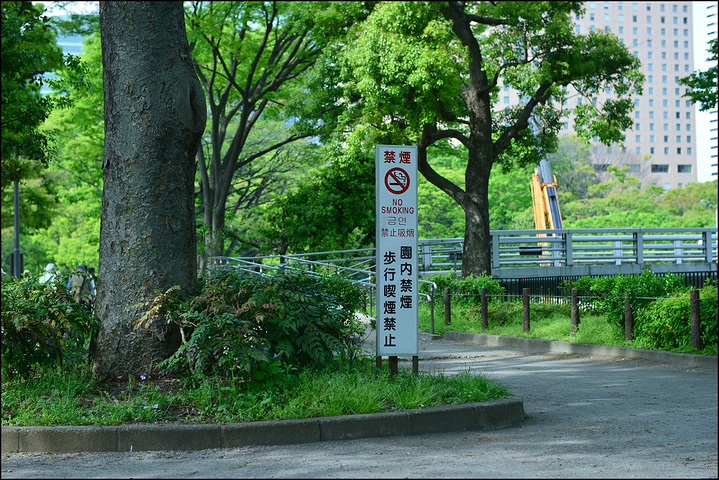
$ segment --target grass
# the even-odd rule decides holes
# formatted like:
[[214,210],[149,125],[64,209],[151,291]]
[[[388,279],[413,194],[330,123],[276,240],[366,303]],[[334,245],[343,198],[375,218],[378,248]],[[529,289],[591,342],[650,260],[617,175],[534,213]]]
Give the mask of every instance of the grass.
[[[434,333],[442,335],[447,331],[455,331],[551,340],[633,348],[657,349],[646,341],[638,340],[626,341],[624,329],[608,322],[604,316],[580,312],[580,322],[573,338],[571,334],[571,314],[569,305],[556,305],[536,303],[530,304],[530,332],[523,333],[523,316],[522,303],[504,303],[493,310],[493,315],[488,315],[488,329],[481,328],[480,306],[476,305],[452,304],[451,325],[445,326],[443,305],[435,306]],[[430,333],[431,323],[431,313],[428,305],[422,304],[419,309],[419,329]],[[672,348],[667,351],[717,356],[717,345],[711,345],[700,350],[689,347]]]
[[371,413],[491,400],[511,396],[502,384],[470,371],[454,376],[421,372],[415,375],[402,367],[396,376],[390,377],[388,370],[376,371],[373,358],[364,357],[356,360],[353,367],[330,368],[320,371],[306,371],[285,378],[282,385],[269,387],[249,382],[234,382],[212,377],[131,379],[122,383],[95,383],[88,368],[77,368],[73,370],[40,370],[29,380],[12,379],[2,381],[2,425],[113,425],[142,422],[226,423]]

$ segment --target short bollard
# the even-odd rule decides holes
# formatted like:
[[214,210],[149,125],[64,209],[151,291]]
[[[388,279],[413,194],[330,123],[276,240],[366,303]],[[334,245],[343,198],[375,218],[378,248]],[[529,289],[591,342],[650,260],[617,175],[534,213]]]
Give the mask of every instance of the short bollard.
[[631,341],[633,337],[633,319],[630,301],[628,296],[625,296],[624,307],[625,331],[625,341]]
[[576,330],[579,323],[578,295],[578,289],[572,289],[571,294],[571,330],[570,334],[572,338],[576,336]]
[[700,334],[700,305],[699,290],[690,290],[690,307],[691,329],[691,340],[692,348],[699,349],[703,348]]
[[481,329],[488,329],[488,316],[487,293],[487,287],[482,287],[480,292],[481,306],[480,312],[481,316]]
[[447,286],[444,290],[444,302],[445,322],[445,326],[450,325],[451,321],[451,303],[450,290]]
[[530,331],[530,311],[529,292],[529,288],[523,288],[523,332],[526,333]]

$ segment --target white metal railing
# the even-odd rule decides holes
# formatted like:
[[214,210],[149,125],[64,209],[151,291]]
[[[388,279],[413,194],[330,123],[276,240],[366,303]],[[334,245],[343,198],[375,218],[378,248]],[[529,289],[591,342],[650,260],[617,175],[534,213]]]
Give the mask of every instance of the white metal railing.
[[[661,264],[689,266],[709,266],[716,269],[717,257],[717,228],[635,229],[623,229],[502,230],[491,231],[491,246],[492,270],[517,268],[601,266],[609,267],[657,265]],[[213,257],[213,266],[225,265],[261,273],[267,269],[274,269],[281,265],[313,271],[340,271],[353,281],[373,285],[375,257],[373,248],[363,249],[255,257]],[[443,239],[419,239],[418,244],[418,266],[421,276],[461,270],[463,238]]]

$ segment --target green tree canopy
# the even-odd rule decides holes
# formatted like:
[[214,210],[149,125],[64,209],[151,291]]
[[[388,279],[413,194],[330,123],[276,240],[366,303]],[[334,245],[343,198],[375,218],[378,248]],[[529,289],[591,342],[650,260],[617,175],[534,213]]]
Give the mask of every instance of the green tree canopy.
[[[321,121],[335,126],[334,133],[340,137],[365,135],[370,128],[383,144],[418,144],[420,173],[459,204],[466,213],[462,275],[476,275],[490,271],[490,230],[489,179],[494,164],[535,164],[555,148],[563,117],[573,115],[576,131],[585,138],[597,137],[605,143],[623,142],[623,131],[632,125],[633,95],[640,94],[643,77],[638,70],[639,61],[612,33],[592,32],[585,35],[575,32],[574,17],[584,13],[580,2],[380,2],[366,20],[355,26],[354,40],[328,50],[330,57],[319,63],[322,70],[309,79],[312,91],[336,95],[336,99],[309,100],[308,107],[342,104],[341,114],[327,108]],[[440,174],[428,161],[427,147],[448,137],[467,148],[464,188]],[[498,92],[503,85],[517,92],[521,102],[507,109],[495,108]],[[563,100],[576,93],[588,100],[570,110]],[[599,103],[598,94],[611,87],[616,98]],[[329,83],[342,87],[322,90]]]
[[686,77],[680,79],[678,83],[688,86],[692,89],[682,96],[689,98],[694,103],[699,103],[700,107],[700,111],[707,111],[717,106],[718,100],[718,92],[719,72],[717,64],[719,57],[719,45],[717,38],[710,40],[708,50],[711,56],[706,60],[714,65],[705,71],[697,71]]
[[[44,83],[53,83],[45,78],[45,74],[65,68],[80,72],[82,67],[78,59],[69,55],[63,56],[62,50],[57,44],[55,30],[51,26],[49,17],[43,15],[43,6],[27,1],[9,1],[0,3],[2,26],[2,78],[0,84],[2,91],[0,99],[2,103],[1,115],[2,135],[2,188],[21,180],[34,171],[33,164],[47,165],[54,153],[52,132],[39,127],[55,107],[69,104],[70,100],[68,96],[43,96],[40,91]],[[80,75],[77,80],[84,81]]]

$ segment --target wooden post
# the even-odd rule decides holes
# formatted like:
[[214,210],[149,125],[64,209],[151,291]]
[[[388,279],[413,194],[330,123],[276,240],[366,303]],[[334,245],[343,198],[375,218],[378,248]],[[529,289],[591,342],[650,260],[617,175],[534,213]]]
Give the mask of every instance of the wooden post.
[[692,348],[701,349],[702,345],[700,331],[700,305],[699,290],[694,289],[690,291],[690,304],[691,326],[691,340]]
[[571,292],[571,334],[570,332],[571,337],[576,337],[576,330],[579,323],[578,295],[578,289],[572,289]]
[[487,293],[487,288],[482,286],[481,291],[481,329],[488,329],[488,316]]
[[376,356],[376,367],[378,371],[381,371],[382,367],[382,356]]
[[396,375],[398,372],[398,357],[396,356],[389,356],[388,364],[390,375],[391,377]]
[[624,308],[625,330],[625,341],[631,341],[633,336],[633,320],[631,306],[629,296],[625,294]]
[[530,311],[529,292],[529,288],[523,288],[523,332],[526,333],[530,331]]
[[444,292],[444,302],[445,322],[445,326],[450,325],[451,321],[451,308],[450,291],[449,287],[445,287]]
[[413,374],[418,374],[418,356],[416,355],[412,357],[412,370]]

